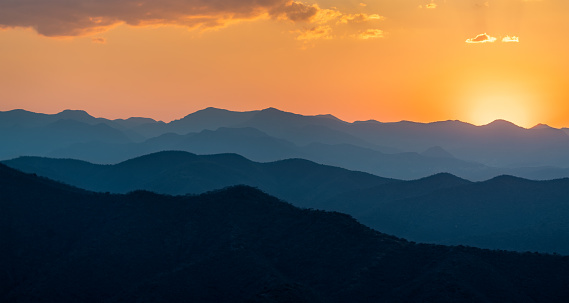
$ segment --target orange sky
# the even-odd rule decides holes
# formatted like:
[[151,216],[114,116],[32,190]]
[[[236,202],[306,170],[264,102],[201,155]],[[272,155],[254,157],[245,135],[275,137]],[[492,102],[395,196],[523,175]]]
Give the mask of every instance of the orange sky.
[[423,122],[454,119],[482,125],[496,119],[506,119],[527,128],[542,122],[558,127],[569,127],[569,45],[567,41],[569,0],[376,0],[372,1],[320,0],[301,2],[282,0],[124,0],[74,1],[73,7],[66,1],[30,0],[25,8],[20,1],[0,1],[0,110],[22,109],[53,114],[64,109],[83,109],[95,116],[114,118],[142,116],[168,121],[209,106],[238,110],[250,110],[272,107],[303,114],[330,113],[348,121],[374,119],[381,121],[413,120]]

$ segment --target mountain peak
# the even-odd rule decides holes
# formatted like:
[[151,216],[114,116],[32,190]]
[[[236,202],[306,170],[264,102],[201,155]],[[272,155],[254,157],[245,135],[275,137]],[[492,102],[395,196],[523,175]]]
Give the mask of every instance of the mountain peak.
[[450,184],[467,184],[472,182],[459,177],[447,172],[440,172],[442,173],[437,173],[414,181],[423,181],[436,182]]
[[261,113],[274,114],[288,114],[295,115],[294,113],[290,113],[290,112],[283,111],[273,107],[269,107],[269,108],[264,109],[260,111]]
[[64,110],[56,115],[60,118],[67,119],[88,119],[93,118],[93,117],[83,110],[72,110],[66,109],[68,110]]
[[501,119],[497,119],[490,123],[482,126],[484,127],[503,128],[521,128],[521,127],[509,121]]
[[330,119],[338,121],[344,122],[344,121],[340,119],[333,115],[329,114],[320,114],[315,116],[316,117],[318,117]]
[[531,128],[532,129],[536,130],[545,129],[554,129],[554,128],[546,124],[545,124],[540,123],[536,125]]

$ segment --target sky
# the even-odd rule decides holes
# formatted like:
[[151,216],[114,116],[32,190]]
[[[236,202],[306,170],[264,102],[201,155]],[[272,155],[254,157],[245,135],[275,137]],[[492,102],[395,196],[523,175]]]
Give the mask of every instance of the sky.
[[0,110],[24,109],[35,112],[56,113],[66,109],[82,109],[95,116],[114,119],[138,116],[170,121],[207,107],[216,107],[239,111],[255,110],[271,107],[306,115],[331,114],[347,121],[375,119],[384,122],[407,120],[422,122],[459,120],[479,125],[503,118],[526,128],[542,122],[555,127],[569,127],[569,44],[567,40],[569,0],[317,0],[304,2],[281,0],[0,0]]

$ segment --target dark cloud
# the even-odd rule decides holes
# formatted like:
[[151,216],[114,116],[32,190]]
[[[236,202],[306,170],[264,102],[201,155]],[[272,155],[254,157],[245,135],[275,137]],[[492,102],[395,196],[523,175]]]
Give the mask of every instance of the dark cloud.
[[178,25],[190,27],[216,27],[225,25],[233,20],[253,19],[271,12],[280,12],[292,21],[309,18],[315,14],[315,7],[297,3],[289,0],[0,0],[0,27],[6,28],[17,27],[34,28],[39,34],[47,36],[77,36],[90,34],[107,30],[112,26],[123,23],[135,26],[159,24]]
[[282,17],[284,16],[287,19],[293,21],[308,21],[312,18],[318,13],[320,9],[317,5],[309,5],[299,2],[293,2],[289,5],[281,6],[271,12],[272,15]]

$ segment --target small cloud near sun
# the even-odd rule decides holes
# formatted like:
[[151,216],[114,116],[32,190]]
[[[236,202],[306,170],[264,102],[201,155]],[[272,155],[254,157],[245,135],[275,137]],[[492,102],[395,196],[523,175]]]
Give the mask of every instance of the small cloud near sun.
[[369,29],[362,32],[357,35],[357,38],[365,40],[370,39],[380,38],[384,37],[384,33],[383,30],[377,29]]
[[498,39],[494,37],[492,37],[486,33],[482,34],[477,35],[475,38],[470,38],[465,41],[465,42],[470,44],[483,43],[492,43],[496,41]]
[[106,44],[106,39],[101,37],[95,37],[97,38],[92,38],[92,42],[98,44]]
[[360,6],[365,7],[368,5],[364,3],[359,3]]
[[519,42],[519,37],[515,36],[507,36],[502,39],[502,42],[506,43],[510,43],[515,42],[515,43]]
[[434,0],[429,3],[425,5],[419,5],[418,7],[421,9],[425,8],[426,9],[433,9],[437,8],[438,5],[434,2]]

